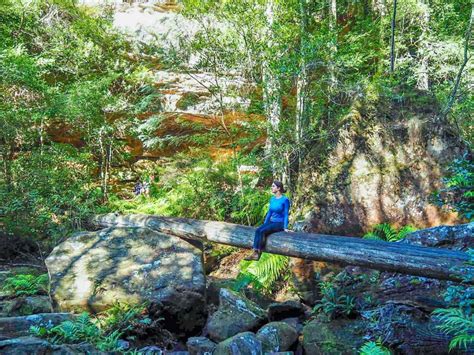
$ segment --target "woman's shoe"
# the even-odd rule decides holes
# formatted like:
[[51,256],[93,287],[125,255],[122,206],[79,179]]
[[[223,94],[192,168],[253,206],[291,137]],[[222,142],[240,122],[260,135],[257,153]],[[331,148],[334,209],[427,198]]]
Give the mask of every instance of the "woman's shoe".
[[254,252],[249,256],[244,258],[244,260],[251,261],[258,261],[260,258],[261,254],[262,253],[256,250],[254,250]]

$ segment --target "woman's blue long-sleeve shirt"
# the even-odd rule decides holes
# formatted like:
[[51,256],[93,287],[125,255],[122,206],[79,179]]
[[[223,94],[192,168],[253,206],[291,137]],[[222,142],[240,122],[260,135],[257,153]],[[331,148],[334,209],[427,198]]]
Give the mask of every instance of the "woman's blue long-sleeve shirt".
[[288,220],[290,205],[290,201],[286,196],[282,196],[279,198],[272,196],[270,200],[269,209],[267,214],[265,218],[265,223],[272,222],[283,222],[284,226],[284,230],[288,228]]

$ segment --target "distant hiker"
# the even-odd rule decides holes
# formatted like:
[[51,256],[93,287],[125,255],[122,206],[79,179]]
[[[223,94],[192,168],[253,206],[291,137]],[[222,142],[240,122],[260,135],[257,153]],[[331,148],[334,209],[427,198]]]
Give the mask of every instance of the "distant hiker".
[[288,220],[290,205],[289,199],[282,194],[286,191],[285,190],[282,182],[275,180],[271,186],[271,191],[273,195],[270,200],[268,213],[265,218],[264,224],[257,228],[254,238],[253,253],[248,257],[244,259],[249,260],[259,260],[266,241],[266,237],[272,233],[278,232],[283,230],[288,231]]
[[142,185],[140,181],[141,180],[137,180],[134,186],[134,192],[135,196],[137,196],[141,194],[142,189]]

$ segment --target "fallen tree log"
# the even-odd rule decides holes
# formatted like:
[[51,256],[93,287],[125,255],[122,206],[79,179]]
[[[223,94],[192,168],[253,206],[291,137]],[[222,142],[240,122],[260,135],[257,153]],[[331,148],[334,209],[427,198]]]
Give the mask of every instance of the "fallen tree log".
[[[280,232],[271,235],[267,240],[265,251],[272,253],[312,260],[359,266],[380,270],[459,282],[467,272],[474,273],[474,267],[465,263],[469,260],[468,253],[444,249],[416,246],[404,243],[388,242],[351,237],[293,232]],[[91,225],[96,228],[115,227],[145,227],[168,234],[188,239],[215,242],[245,248],[252,248],[255,228],[230,223],[135,214],[130,215],[106,214],[94,216],[91,220]]]

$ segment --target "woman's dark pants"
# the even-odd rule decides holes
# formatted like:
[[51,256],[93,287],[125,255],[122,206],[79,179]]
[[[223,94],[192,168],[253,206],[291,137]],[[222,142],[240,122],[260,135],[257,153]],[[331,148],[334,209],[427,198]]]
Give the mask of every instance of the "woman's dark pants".
[[284,227],[283,222],[269,222],[264,224],[257,228],[254,239],[253,249],[260,251],[264,248],[266,240],[266,237],[270,234],[285,230],[284,229]]

